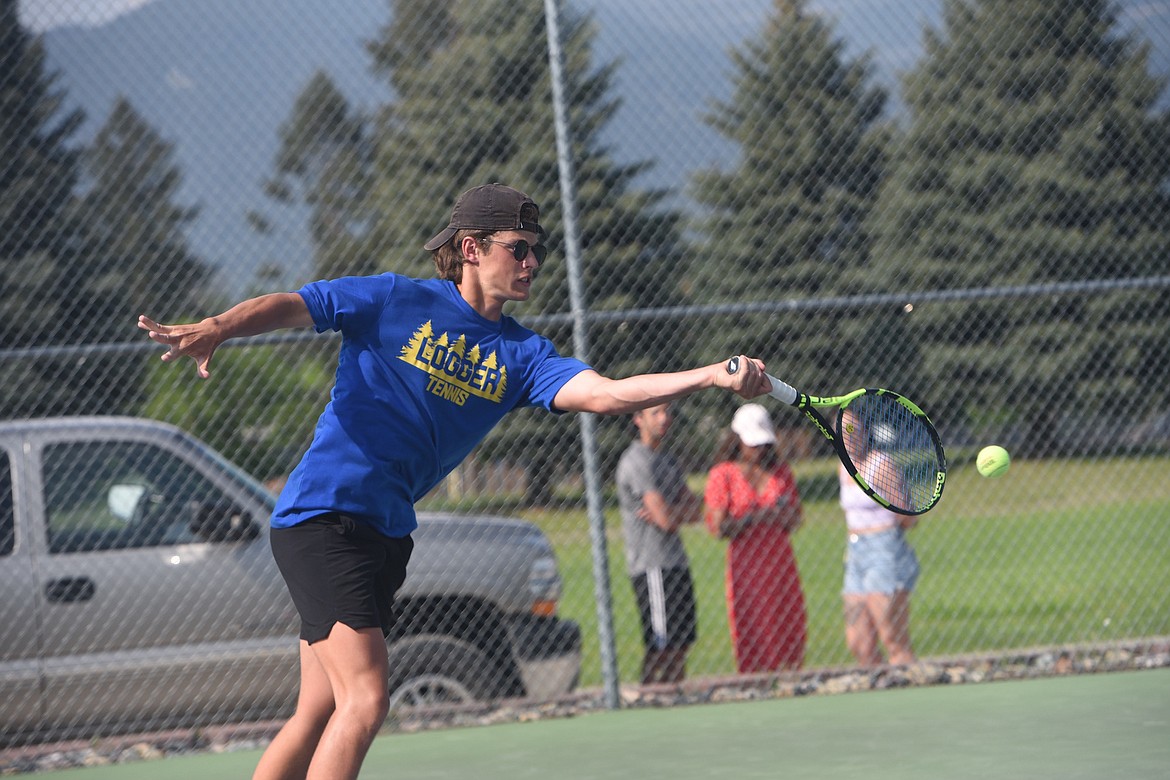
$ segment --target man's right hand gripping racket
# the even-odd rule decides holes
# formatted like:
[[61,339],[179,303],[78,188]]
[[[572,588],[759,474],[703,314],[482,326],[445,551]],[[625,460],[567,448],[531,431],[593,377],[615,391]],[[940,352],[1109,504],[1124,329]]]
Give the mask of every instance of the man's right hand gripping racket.
[[[810,396],[767,374],[772,386],[771,396],[802,411],[813,424],[832,444],[847,471],[866,494],[890,510],[907,515],[919,515],[933,508],[941,498],[947,470],[945,454],[938,433],[926,414],[913,402],[889,390],[868,388],[855,390],[843,396],[827,397]],[[838,408],[835,423],[831,425],[817,409]],[[727,372],[734,375],[739,369],[739,357],[733,357],[727,363]]]

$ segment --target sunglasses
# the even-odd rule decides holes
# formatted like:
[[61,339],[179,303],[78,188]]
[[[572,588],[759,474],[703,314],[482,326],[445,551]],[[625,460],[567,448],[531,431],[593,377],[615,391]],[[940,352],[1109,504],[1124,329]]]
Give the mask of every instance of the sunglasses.
[[513,243],[507,243],[485,238],[481,240],[485,243],[496,244],[508,248],[517,262],[522,262],[528,257],[530,250],[539,264],[543,264],[547,255],[547,247],[541,244],[531,245],[524,239],[519,240]]

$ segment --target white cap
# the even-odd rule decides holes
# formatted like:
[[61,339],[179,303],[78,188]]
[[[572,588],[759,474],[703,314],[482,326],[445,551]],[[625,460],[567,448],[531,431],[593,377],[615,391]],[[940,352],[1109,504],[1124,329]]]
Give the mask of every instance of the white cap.
[[776,443],[775,431],[767,411],[761,404],[745,404],[736,411],[731,424],[731,428],[740,438],[743,443],[752,447]]

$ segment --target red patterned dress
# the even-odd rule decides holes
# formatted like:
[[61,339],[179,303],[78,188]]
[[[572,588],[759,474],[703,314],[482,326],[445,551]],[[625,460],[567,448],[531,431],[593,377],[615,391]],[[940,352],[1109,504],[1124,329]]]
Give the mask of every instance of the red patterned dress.
[[[751,524],[729,541],[726,588],[731,635],[739,672],[747,673],[799,668],[803,662],[807,633],[807,618],[800,578],[788,531],[777,524]],[[710,471],[705,493],[705,501],[709,509],[724,509],[733,518],[742,518],[751,511],[771,507],[784,497],[795,506],[800,503],[794,475],[786,463],[778,464],[758,493],[735,462],[719,463]],[[718,534],[712,514],[707,512],[707,521],[711,531]]]

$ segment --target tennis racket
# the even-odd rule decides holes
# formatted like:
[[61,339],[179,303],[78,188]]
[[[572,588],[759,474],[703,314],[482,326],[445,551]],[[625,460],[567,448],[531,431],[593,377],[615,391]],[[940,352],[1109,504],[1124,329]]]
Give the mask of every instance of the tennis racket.
[[[765,374],[772,384],[771,396],[800,410],[830,442],[850,475],[866,494],[888,509],[906,515],[919,515],[933,508],[941,498],[947,470],[945,454],[939,435],[927,415],[913,402],[890,390],[868,388],[855,390],[845,395],[833,397],[820,397],[807,395],[771,375]],[[817,409],[838,408],[835,422],[830,424]],[[740,366],[738,357],[733,357],[726,364],[727,373],[736,374]]]

